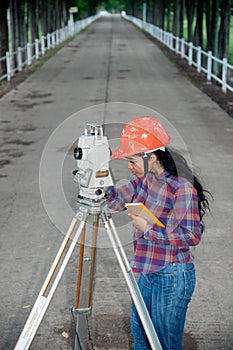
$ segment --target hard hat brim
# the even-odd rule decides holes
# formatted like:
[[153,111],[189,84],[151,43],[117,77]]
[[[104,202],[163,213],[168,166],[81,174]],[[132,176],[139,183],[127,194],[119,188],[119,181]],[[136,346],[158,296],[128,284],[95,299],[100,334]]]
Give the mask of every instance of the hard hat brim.
[[143,145],[132,141],[126,140],[121,140],[121,143],[119,147],[112,151],[112,158],[115,159],[121,159],[129,157],[135,155],[139,154],[144,153],[146,154],[154,151],[159,150],[165,151],[165,146],[162,146],[154,149],[148,150],[148,148],[144,146]]

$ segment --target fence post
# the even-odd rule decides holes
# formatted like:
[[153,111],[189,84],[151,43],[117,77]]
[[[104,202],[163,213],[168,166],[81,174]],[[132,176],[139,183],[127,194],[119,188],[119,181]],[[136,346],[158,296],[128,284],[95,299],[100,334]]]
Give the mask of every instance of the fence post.
[[10,60],[11,56],[9,52],[6,52],[6,60],[7,76],[7,80],[10,81],[11,77],[11,64]]
[[184,40],[182,37],[181,42],[181,57],[184,58]]
[[72,36],[74,33],[74,24],[70,24],[69,27],[69,36]]
[[162,31],[162,39],[163,37],[162,41],[163,39],[163,45],[164,43],[167,47],[167,37],[166,32]]
[[45,53],[45,38],[43,35],[41,38],[41,54],[44,55]]
[[52,48],[55,48],[55,34],[53,31],[51,35],[52,41]]
[[161,29],[161,39],[164,44],[166,44],[165,37],[166,39],[165,34],[165,33],[163,29]]
[[35,55],[36,59],[39,59],[39,53],[40,55],[39,48],[39,40],[37,39],[35,39]]
[[161,41],[160,30],[161,29],[157,27],[157,38],[160,42]]
[[56,33],[56,45],[59,45],[60,44],[59,35],[59,31],[57,28]]
[[47,50],[50,50],[51,46],[50,41],[51,34],[49,32],[47,35]]
[[147,4],[144,2],[142,5],[142,10],[143,14],[142,12],[143,22],[143,28],[145,28],[146,20],[147,20],[146,16],[147,18]]
[[61,44],[64,40],[64,35],[65,27],[64,27],[60,29],[59,32],[59,40]]
[[208,55],[207,66],[207,80],[211,80],[212,68],[212,51],[208,51]]
[[31,54],[31,44],[29,43],[28,42],[26,48],[27,46],[27,64],[30,65],[32,61]]
[[17,60],[18,70],[19,72],[22,71],[23,67],[22,62],[22,48],[20,47],[18,47],[17,52]]
[[172,51],[173,49],[173,39],[174,37],[172,33],[168,33],[169,47]]
[[227,65],[228,63],[227,58],[223,58],[222,63],[223,61],[222,68],[222,90],[225,94],[227,91],[227,86],[226,88],[227,80]]
[[64,40],[63,40],[64,42],[67,38],[70,32],[70,26],[66,26],[64,32]]
[[153,33],[153,26],[154,25],[150,24],[150,34],[152,37]]
[[197,71],[200,72],[201,72],[201,48],[202,47],[198,46],[197,51]]
[[189,42],[188,57],[189,57],[188,61],[190,66],[192,65],[193,61],[192,62],[193,54],[193,43],[191,42]]
[[180,52],[179,51],[179,37],[176,37],[175,40],[176,43],[175,46],[176,53]]

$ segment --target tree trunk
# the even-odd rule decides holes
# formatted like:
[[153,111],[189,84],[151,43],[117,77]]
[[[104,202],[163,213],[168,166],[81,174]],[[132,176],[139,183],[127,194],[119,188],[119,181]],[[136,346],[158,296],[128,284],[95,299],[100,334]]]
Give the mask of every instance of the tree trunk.
[[25,47],[28,41],[28,23],[27,19],[28,15],[28,5],[27,0],[17,0],[18,2],[18,14],[19,22],[20,40],[20,45],[21,47]]
[[166,8],[167,16],[166,27],[166,31],[169,32],[171,31],[171,22],[170,24],[171,20],[170,7],[170,2],[169,0],[165,0],[166,2]]
[[63,9],[63,0],[59,0],[58,4],[59,18],[58,22],[57,23],[57,28],[55,29],[60,29],[62,27],[62,23]]
[[41,31],[43,36],[45,36],[48,32],[48,4],[46,0],[38,0],[40,1],[39,6],[39,15],[41,26]]
[[17,6],[17,0],[10,0],[10,24],[11,47],[12,51],[16,51],[17,47],[21,46],[20,45],[19,30],[18,7]]
[[147,1],[146,16],[146,21],[147,23],[151,23],[152,13],[152,9],[151,5],[152,5],[150,0]]
[[188,28],[188,42],[192,42],[193,40],[193,29],[192,31],[194,16],[196,8],[196,0],[185,0],[186,12],[187,12]]
[[173,35],[178,36],[179,34],[179,29],[180,25],[179,27],[180,13],[180,0],[174,0],[174,13],[172,29]]
[[53,30],[53,15],[54,9],[53,4],[54,6],[54,2],[55,1],[52,0],[48,1],[47,6],[47,20],[48,32],[46,33],[51,33]]
[[183,24],[184,26],[184,15],[185,1],[183,0],[181,0],[180,9],[180,17],[179,24],[180,22],[179,33],[179,37],[182,38],[184,37]]
[[[9,4],[9,1],[3,0],[1,0],[0,5],[1,3],[0,20],[0,29],[1,27],[0,34],[0,57],[4,57],[9,48],[8,35],[8,29],[7,16],[7,12]],[[5,60],[1,62],[0,69],[0,76],[6,73],[6,62]]]
[[36,0],[29,0],[28,8],[29,10],[29,19],[30,37],[30,41],[33,42],[34,42],[36,38],[38,38],[39,35],[38,30],[38,15],[37,17],[38,1]]
[[63,1],[62,6],[62,20],[61,27],[64,27],[68,25],[68,7],[65,1]]
[[158,2],[154,2],[154,9],[153,22],[155,26],[159,26],[159,9]]
[[136,11],[135,6],[136,8],[135,1],[136,0],[131,0],[128,2],[127,9],[127,13],[129,13],[129,15],[134,16],[136,15]]
[[159,27],[163,29],[164,30],[165,25],[164,21],[165,23],[165,8],[166,4],[165,4],[164,0],[159,0],[159,4],[160,20]]
[[206,32],[207,38],[206,51],[212,50],[213,44],[212,39],[212,20],[211,11],[210,0],[205,0],[205,6],[206,24]]
[[202,48],[203,36],[203,0],[198,0],[197,5],[197,10],[196,23],[194,35],[193,42],[195,46],[201,46]]
[[213,0],[212,3],[212,49],[211,47],[214,56],[218,57],[218,28],[219,10],[219,0]]
[[229,52],[229,41],[230,29],[231,9],[231,4],[230,0],[222,0],[221,13],[221,20],[219,32],[219,57],[220,59],[224,58],[228,58]]

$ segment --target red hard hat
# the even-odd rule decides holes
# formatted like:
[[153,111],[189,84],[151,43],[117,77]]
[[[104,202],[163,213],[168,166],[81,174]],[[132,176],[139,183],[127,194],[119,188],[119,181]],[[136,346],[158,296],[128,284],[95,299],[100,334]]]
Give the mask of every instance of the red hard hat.
[[139,117],[132,120],[126,124],[121,133],[120,146],[112,152],[112,157],[116,159],[126,158],[127,157],[141,153],[147,153],[163,147],[168,144],[171,138],[166,132],[164,128],[160,122],[155,118],[147,116],[142,116],[144,117]]

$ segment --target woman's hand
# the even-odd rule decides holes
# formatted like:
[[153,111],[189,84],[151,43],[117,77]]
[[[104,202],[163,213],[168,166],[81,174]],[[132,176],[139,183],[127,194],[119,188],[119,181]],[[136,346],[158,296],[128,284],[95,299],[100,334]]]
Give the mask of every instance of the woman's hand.
[[147,221],[143,218],[142,217],[131,214],[128,214],[128,215],[132,220],[132,222],[136,229],[142,232],[145,232],[146,230],[147,225]]

